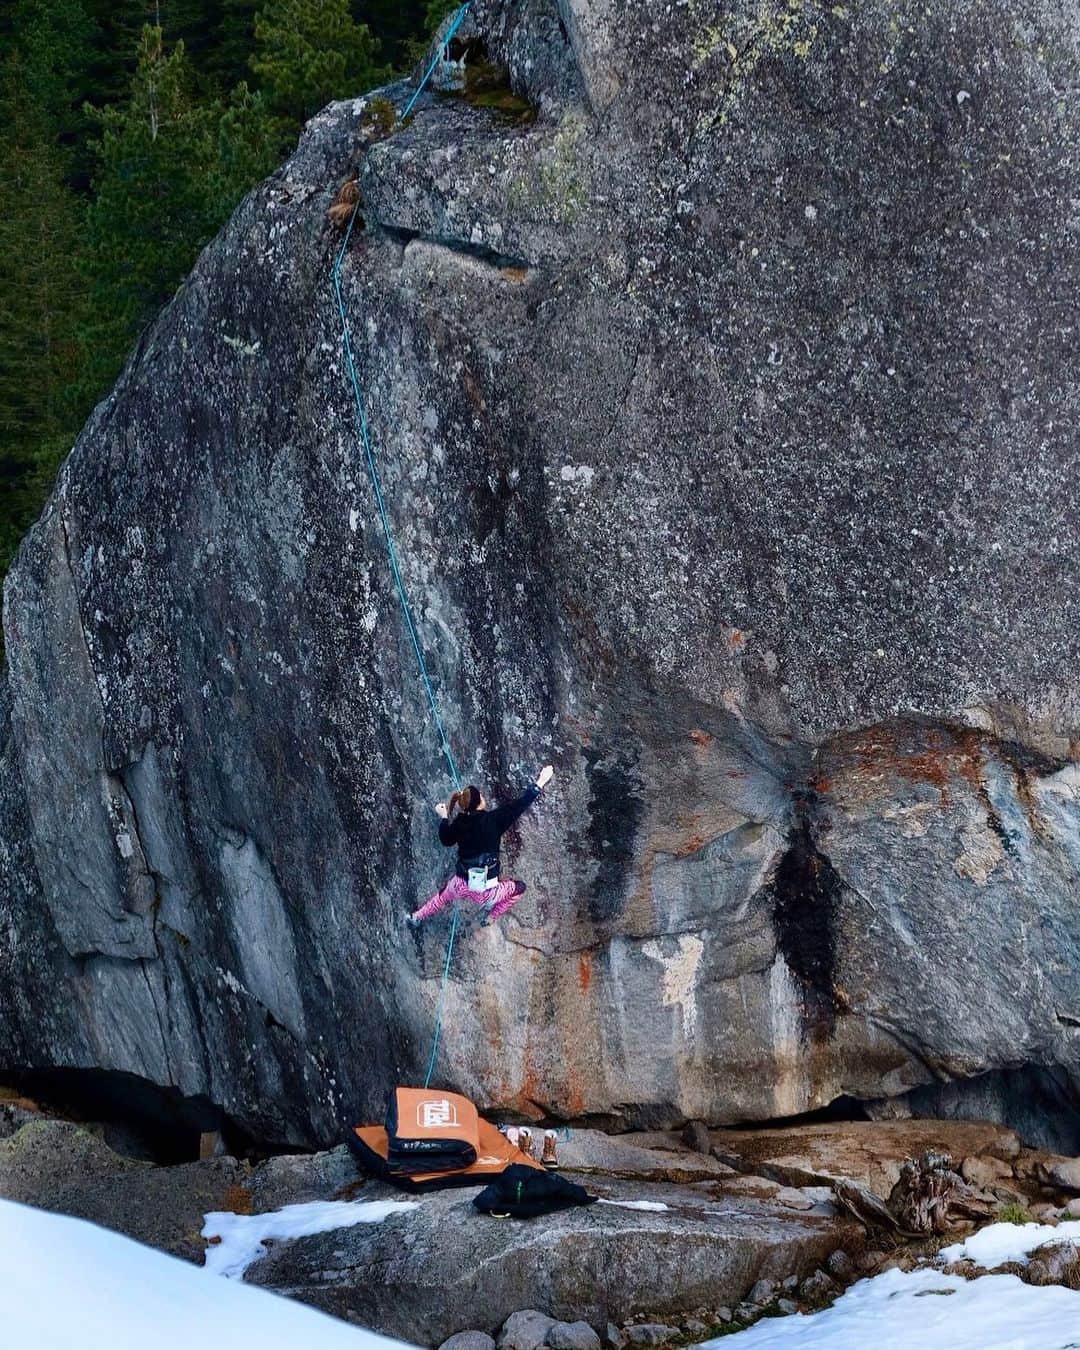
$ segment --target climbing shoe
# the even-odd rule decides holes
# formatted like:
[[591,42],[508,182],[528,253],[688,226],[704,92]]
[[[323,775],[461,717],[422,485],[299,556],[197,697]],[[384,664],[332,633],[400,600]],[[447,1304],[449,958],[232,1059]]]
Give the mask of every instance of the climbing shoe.
[[405,924],[411,929],[415,929],[419,927],[421,921],[413,914],[406,915]]

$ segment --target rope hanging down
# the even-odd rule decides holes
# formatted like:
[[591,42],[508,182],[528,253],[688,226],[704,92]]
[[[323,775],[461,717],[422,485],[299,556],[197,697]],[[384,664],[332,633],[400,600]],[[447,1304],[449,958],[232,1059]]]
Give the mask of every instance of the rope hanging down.
[[[360,206],[359,200],[350,219],[332,269],[333,284],[342,328],[343,349],[355,401],[359,436],[364,452],[382,527],[389,562],[406,628],[412,643],[421,679],[454,787],[460,789],[461,779],[442,719],[399,563],[398,554],[372,447],[341,284],[341,269]],[[454,905],[444,967],[437,1006],[432,1046],[424,1082],[425,1089],[429,1086],[433,1075],[440,1041],[446,993],[459,918],[459,908]],[[444,36],[438,53],[427,69],[402,114],[402,120],[408,116],[444,55],[448,43],[463,21],[471,0],[466,0],[455,15]]]

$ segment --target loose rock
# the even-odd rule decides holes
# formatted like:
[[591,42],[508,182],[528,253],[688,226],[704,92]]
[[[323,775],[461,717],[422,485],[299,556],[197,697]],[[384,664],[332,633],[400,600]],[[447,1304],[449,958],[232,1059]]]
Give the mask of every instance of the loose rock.
[[1073,1158],[1054,1164],[1050,1170],[1050,1180],[1056,1185],[1068,1190],[1080,1191],[1080,1158]]
[[830,1254],[826,1262],[826,1268],[829,1274],[836,1279],[845,1282],[853,1278],[855,1274],[855,1263],[849,1253],[842,1248],[838,1248]]
[[643,1347],[662,1346],[679,1337],[678,1328],[656,1323],[644,1323],[625,1327],[625,1333],[628,1341],[631,1345]]
[[601,1342],[599,1335],[587,1322],[581,1320],[573,1322],[555,1322],[548,1331],[545,1344],[553,1350],[600,1350]]
[[707,1126],[698,1119],[687,1123],[682,1132],[682,1141],[689,1148],[699,1153],[709,1155],[711,1150],[711,1142]]
[[523,1310],[512,1315],[507,1319],[500,1331],[497,1340],[498,1350],[537,1350],[545,1344],[548,1333],[555,1324],[555,1319],[537,1310]]
[[478,1330],[466,1330],[458,1333],[450,1337],[439,1346],[438,1350],[495,1350],[496,1344],[495,1340],[488,1334]]

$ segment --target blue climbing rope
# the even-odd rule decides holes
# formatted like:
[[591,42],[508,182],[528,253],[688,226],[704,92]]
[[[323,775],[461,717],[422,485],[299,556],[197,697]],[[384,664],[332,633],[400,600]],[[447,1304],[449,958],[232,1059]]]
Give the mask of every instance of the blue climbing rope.
[[[355,401],[359,436],[363,448],[384,537],[389,562],[406,628],[411,641],[432,716],[455,789],[460,788],[461,780],[441,715],[401,570],[395,541],[372,446],[366,412],[354,355],[350,329],[341,286],[341,269],[360,206],[359,200],[350,219],[332,269],[333,284],[342,328],[343,349]],[[454,903],[445,961],[437,1005],[433,1041],[424,1083],[425,1088],[429,1087],[434,1071],[440,1042],[446,995],[460,911]],[[445,53],[447,45],[464,20],[471,0],[467,0],[458,10],[443,37],[439,51],[423,76],[402,114],[402,120],[409,115]]]
[[448,985],[455,939],[457,931],[460,912],[456,901],[453,906],[451,925],[441,985],[437,1006],[432,1046],[424,1082],[424,1089],[429,1088],[434,1071],[441,1035],[446,993]]
[[359,209],[359,201],[349,223],[333,269],[333,280],[342,328],[344,353],[355,400],[360,438],[365,455],[383,531],[389,561],[407,631],[411,640],[432,715],[455,789],[461,786],[461,781],[441,716],[400,567],[397,550],[382,489],[381,480],[372,447],[353,351],[350,331],[341,286],[341,266]]
[[444,59],[448,45],[462,23],[472,0],[465,0],[454,16],[442,39],[439,49],[404,109],[402,115],[402,120],[408,117],[417,101],[440,62]]

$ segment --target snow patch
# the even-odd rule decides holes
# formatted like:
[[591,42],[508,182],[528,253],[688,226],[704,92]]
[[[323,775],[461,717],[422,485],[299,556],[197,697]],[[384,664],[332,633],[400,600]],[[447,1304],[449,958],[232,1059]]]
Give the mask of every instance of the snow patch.
[[1058,1286],[1032,1287],[1013,1275],[990,1275],[970,1281],[926,1268],[907,1273],[893,1270],[854,1285],[827,1310],[815,1314],[768,1318],[745,1331],[703,1344],[717,1350],[865,1350],[869,1346],[882,1346],[892,1350],[1068,1350],[1078,1344],[1077,1326],[1080,1321],[1080,1293]]
[[1080,1220],[1052,1225],[1033,1223],[1022,1224],[1000,1223],[988,1225],[961,1242],[942,1249],[937,1258],[945,1264],[964,1259],[971,1260],[983,1267],[993,1268],[1008,1262],[1026,1264],[1029,1255],[1039,1247],[1048,1244],[1080,1243]]
[[617,1201],[605,1199],[601,1199],[599,1203],[606,1205],[628,1209],[653,1212],[667,1212],[670,1208],[665,1203],[644,1200],[630,1201]]
[[391,1214],[412,1210],[418,1202],[382,1200],[365,1202],[328,1201],[290,1205],[276,1211],[248,1216],[229,1212],[212,1212],[204,1215],[203,1237],[221,1239],[214,1245],[207,1248],[205,1269],[233,1279],[241,1279],[248,1266],[266,1254],[265,1242],[269,1239],[294,1239],[360,1224],[379,1223]]
[[241,1283],[219,1279],[203,1269],[83,1221],[0,1200],[0,1251],[3,1255],[3,1277],[0,1281],[0,1330],[5,1345],[51,1350],[126,1350],[152,1346],[156,1350],[190,1350],[194,1347],[223,1346],[233,1350],[400,1350],[404,1344],[336,1320],[303,1304]]

